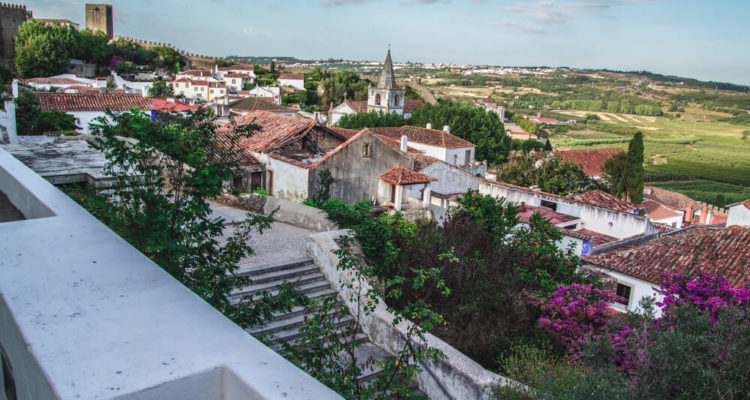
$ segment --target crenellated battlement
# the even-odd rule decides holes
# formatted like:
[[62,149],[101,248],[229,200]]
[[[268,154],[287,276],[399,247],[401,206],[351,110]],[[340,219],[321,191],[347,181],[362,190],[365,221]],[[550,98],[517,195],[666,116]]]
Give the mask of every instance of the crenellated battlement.
[[112,40],[125,40],[133,42],[147,48],[158,47],[166,47],[170,48],[174,50],[180,54],[191,59],[198,60],[213,60],[222,59],[222,57],[216,57],[187,52],[187,51],[178,48],[172,44],[168,43],[148,41],[125,36],[115,35]]

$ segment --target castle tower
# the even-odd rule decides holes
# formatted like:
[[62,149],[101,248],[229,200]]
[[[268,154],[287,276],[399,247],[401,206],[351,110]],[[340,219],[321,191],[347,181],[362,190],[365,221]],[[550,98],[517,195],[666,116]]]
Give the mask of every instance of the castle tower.
[[397,87],[391,57],[389,48],[382,72],[376,88],[368,87],[368,102],[367,111],[372,112],[395,113],[403,116],[405,96],[405,90],[401,89]]
[[86,28],[95,31],[101,31],[105,33],[109,39],[112,39],[114,33],[113,28],[113,10],[112,5],[106,4],[85,4],[86,16]]
[[23,5],[0,3],[0,60],[7,67],[12,67],[12,60],[15,55],[14,37],[17,35],[19,27],[26,21],[32,18],[32,13]]

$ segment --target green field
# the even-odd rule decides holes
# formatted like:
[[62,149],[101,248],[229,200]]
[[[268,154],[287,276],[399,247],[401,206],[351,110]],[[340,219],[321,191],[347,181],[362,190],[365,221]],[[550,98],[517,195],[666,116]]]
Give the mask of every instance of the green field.
[[[658,186],[683,193],[697,200],[713,203],[719,193],[735,202],[750,197],[750,138],[746,131],[750,130],[750,126],[739,125],[716,121],[722,115],[690,108],[681,118],[652,117],[607,113],[597,113],[604,123],[620,127],[629,127],[641,130],[644,134],[647,180]],[[552,143],[570,149],[584,149],[614,147],[626,148],[631,135],[590,130],[572,131],[551,136]],[[560,111],[570,114],[570,111]]]

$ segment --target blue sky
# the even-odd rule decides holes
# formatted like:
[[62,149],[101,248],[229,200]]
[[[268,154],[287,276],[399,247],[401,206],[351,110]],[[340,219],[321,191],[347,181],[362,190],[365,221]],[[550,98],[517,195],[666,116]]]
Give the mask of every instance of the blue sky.
[[[114,1],[115,33],[147,40],[171,43],[188,51],[211,55],[291,56],[316,59],[339,58],[358,60],[382,60],[389,42],[395,61],[462,63],[514,66],[561,66],[626,70],[648,70],[659,73],[750,85],[750,0],[354,0],[124,0]],[[38,18],[66,18],[85,25],[84,0],[29,0],[24,3]]]

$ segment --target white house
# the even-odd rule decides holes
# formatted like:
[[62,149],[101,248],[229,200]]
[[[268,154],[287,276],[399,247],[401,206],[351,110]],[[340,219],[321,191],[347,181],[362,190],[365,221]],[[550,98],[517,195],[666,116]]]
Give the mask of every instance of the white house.
[[237,93],[244,89],[244,83],[252,83],[253,78],[248,75],[232,73],[227,73],[222,75],[223,82],[226,84],[227,89],[229,93]]
[[275,104],[281,104],[281,87],[259,86],[256,85],[253,89],[245,91],[239,91],[239,94],[243,97],[261,97],[272,98]]
[[305,90],[304,83],[304,75],[300,74],[293,74],[289,73],[287,74],[283,74],[279,76],[278,81],[280,86],[290,86],[296,89],[301,90]]
[[133,108],[146,111],[152,110],[153,106],[149,100],[139,94],[103,92],[69,93],[53,93],[37,92],[33,95],[39,100],[41,108],[46,111],[53,109],[57,109],[74,116],[77,124],[80,128],[79,133],[87,134],[90,132],[89,125],[93,120],[99,117],[105,117],[105,110],[118,111],[127,111]]
[[599,254],[583,257],[585,264],[583,268],[606,274],[615,279],[617,294],[625,299],[622,303],[614,304],[614,308],[623,311],[638,311],[638,303],[642,297],[655,297],[659,300],[656,290],[661,282],[663,273],[673,274],[692,275],[698,271],[725,276],[732,287],[744,287],[750,280],[750,228],[739,226],[724,227],[701,225],[679,230],[654,239],[635,243]]
[[221,80],[217,79],[211,71],[199,70],[186,70],[179,72],[175,75],[175,80],[188,79],[192,81],[208,81],[217,82]]
[[476,147],[474,144],[449,133],[449,127],[445,126],[443,130],[431,129],[431,124],[428,124],[426,128],[411,126],[370,128],[375,132],[395,139],[399,139],[403,136],[407,136],[409,146],[421,151],[426,155],[456,166],[462,166],[471,164],[475,159],[475,153]]
[[684,212],[671,209],[653,200],[644,200],[642,204],[646,211],[650,219],[654,222],[664,224],[676,228],[683,228]]
[[95,79],[81,78],[73,74],[62,74],[48,77],[31,78],[22,80],[21,82],[30,86],[35,89],[48,91],[52,89],[66,89],[73,86],[81,86],[94,87]]
[[226,74],[234,74],[243,75],[249,83],[253,82],[256,76],[254,72],[254,67],[251,65],[234,65],[227,67],[218,67],[215,72],[223,79]]
[[733,204],[728,206],[729,212],[727,219],[726,225],[727,227],[736,226],[750,227],[750,200],[745,200],[744,202],[738,203]]
[[185,98],[200,102],[205,101],[223,105],[229,104],[228,95],[226,86],[224,82],[216,81],[195,80],[185,79],[178,79],[172,82],[172,85],[175,96],[184,96]]

